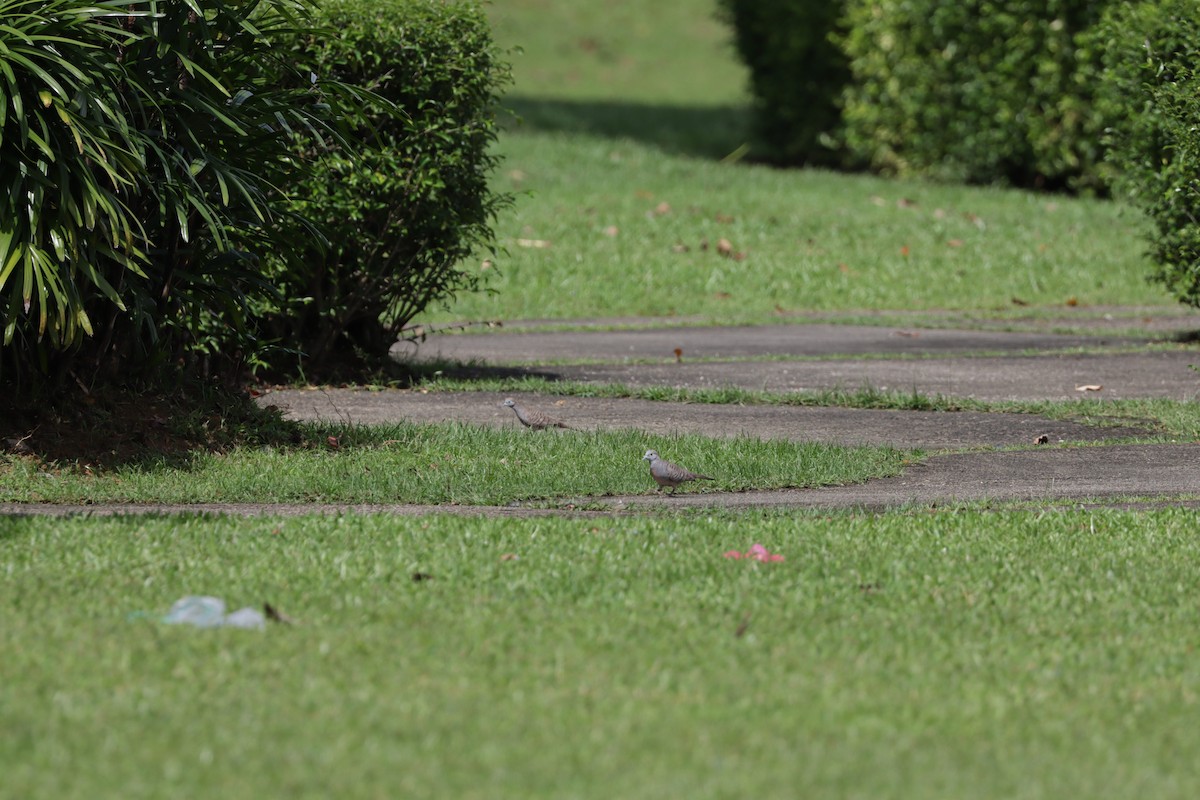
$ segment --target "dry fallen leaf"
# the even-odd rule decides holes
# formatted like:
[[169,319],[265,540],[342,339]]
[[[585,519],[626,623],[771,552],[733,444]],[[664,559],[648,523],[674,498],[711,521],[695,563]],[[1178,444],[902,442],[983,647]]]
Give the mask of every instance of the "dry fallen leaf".
[[734,250],[732,244],[727,238],[720,238],[716,246],[716,249],[719,254],[723,256],[730,256]]
[[686,253],[690,251],[690,247],[688,245],[681,243],[677,243],[672,246],[672,252],[681,254]]
[[296,624],[296,620],[278,609],[268,602],[264,602],[264,614],[267,619],[277,623],[291,625]]
[[519,556],[514,553],[505,553],[500,556],[500,561],[512,561],[519,560]]
[[1088,392],[1096,392],[1102,390],[1102,385],[1091,384],[1087,385],[1083,385],[1075,387],[1075,391]]
[[667,214],[671,212],[671,206],[665,201],[660,203],[655,207],[654,211],[655,215],[661,216]]
[[902,198],[897,201],[897,207],[902,208],[911,208],[916,206],[917,202],[912,200],[908,198]]
[[551,246],[551,242],[546,240],[518,238],[515,243],[520,247],[543,249]]
[[1066,299],[1066,305],[1070,307],[1074,307],[1078,305],[1078,301],[1076,297],[1072,296]]
[[616,225],[611,225],[604,228],[603,231],[604,235],[611,237],[616,237],[619,233],[619,229]]
[[955,248],[963,246],[964,242],[960,239],[951,239],[947,241],[947,246]]

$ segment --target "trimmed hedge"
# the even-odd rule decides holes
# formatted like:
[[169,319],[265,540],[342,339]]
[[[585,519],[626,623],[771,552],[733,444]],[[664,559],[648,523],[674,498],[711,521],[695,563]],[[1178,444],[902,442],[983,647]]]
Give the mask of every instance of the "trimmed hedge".
[[1157,267],[1151,277],[1164,285],[1185,304],[1200,308],[1200,71],[1200,0],[1164,0],[1115,6],[1097,33],[1095,47],[1105,52],[1106,69],[1101,94],[1101,107],[1109,121],[1109,159],[1119,172],[1118,188],[1146,212],[1154,225],[1150,253]]
[[755,100],[755,158],[782,164],[833,164],[841,160],[834,139],[840,121],[839,98],[849,78],[848,60],[832,37],[839,30],[843,1],[825,2],[818,0],[720,0],[718,16],[733,27],[736,50],[750,69],[751,92]]
[[843,120],[848,147],[884,172],[923,174],[950,180],[977,183],[1005,182],[1023,186],[1091,188],[1100,186],[1102,118],[1093,109],[1099,54],[1087,46],[1087,34],[1100,20],[1104,7],[1113,1],[1084,0],[848,0],[845,47],[853,77],[845,99]]
[[298,262],[274,261],[274,279],[286,300],[262,315],[265,336],[294,351],[260,357],[273,369],[294,373],[298,367],[308,375],[364,366],[385,358],[406,323],[432,303],[446,301],[459,291],[477,289],[480,273],[463,260],[493,244],[493,217],[511,198],[490,191],[487,181],[498,159],[489,150],[496,137],[497,92],[509,81],[509,69],[494,48],[487,19],[477,3],[435,0],[328,0],[319,7],[323,23],[339,32],[337,37],[309,37],[297,44],[297,59],[311,67],[320,82],[331,80],[362,87],[375,94],[363,99],[364,118],[352,134],[353,148],[329,147],[329,142],[309,137],[298,144],[298,156],[315,166],[290,187],[291,209],[324,234],[326,245],[312,241]]

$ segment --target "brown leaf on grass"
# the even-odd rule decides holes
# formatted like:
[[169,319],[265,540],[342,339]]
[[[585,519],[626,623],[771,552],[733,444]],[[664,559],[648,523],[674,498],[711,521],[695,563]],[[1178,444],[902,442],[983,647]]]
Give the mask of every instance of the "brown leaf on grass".
[[1013,305],[1022,306],[1027,306],[1028,302],[1020,298],[1016,297],[1011,297],[1010,301]]
[[960,239],[951,239],[947,241],[947,246],[954,248],[963,247],[964,241]]
[[609,225],[603,229],[604,235],[610,237],[616,237],[619,233],[619,228],[614,225]]
[[839,271],[846,275],[851,276],[859,274],[854,269],[850,268],[847,264],[843,263],[839,263],[837,266]]
[[728,292],[721,291],[713,293],[713,297],[717,299],[724,300],[730,299],[733,296]]
[[690,248],[688,245],[681,243],[676,243],[671,248],[672,252],[679,254],[690,252]]
[[714,214],[714,221],[724,224],[732,223],[735,219],[735,217],[731,215],[720,213]]
[[518,246],[528,248],[543,249],[551,246],[551,242],[547,240],[535,239],[519,238],[515,241]]
[[295,619],[284,613],[268,602],[264,602],[263,608],[266,619],[279,624],[291,625],[298,624]]
[[735,251],[730,257],[733,261],[738,262],[744,261],[747,256],[747,252],[743,251]]
[[1075,387],[1075,391],[1086,392],[1097,392],[1102,390],[1103,386],[1096,384],[1088,384]]
[[910,253],[910,249],[907,245],[903,245],[900,249],[900,254],[904,257],[908,257]]
[[500,556],[500,561],[505,562],[510,561],[514,561],[519,560],[519,556],[514,553],[505,553]]
[[654,209],[653,213],[657,216],[662,216],[670,213],[672,209],[669,203],[662,201]]
[[897,207],[902,208],[912,208],[918,206],[917,202],[908,198],[901,198],[896,203]]
[[728,257],[733,253],[733,247],[731,242],[727,238],[722,238],[717,241],[716,250],[720,255]]
[[1078,305],[1078,301],[1076,297],[1072,296],[1067,298],[1065,304],[1070,307],[1074,307]]

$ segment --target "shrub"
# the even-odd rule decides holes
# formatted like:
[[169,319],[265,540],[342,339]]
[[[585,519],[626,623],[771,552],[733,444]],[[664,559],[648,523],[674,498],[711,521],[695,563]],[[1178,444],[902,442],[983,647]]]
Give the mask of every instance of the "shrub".
[[294,40],[296,27],[306,25],[303,0],[266,0],[228,5],[220,0],[191,0],[187,3],[113,2],[94,7],[70,0],[4,0],[0,42],[0,73],[5,96],[0,104],[0,182],[9,190],[0,201],[0,294],[4,336],[0,380],[27,376],[26,392],[73,376],[83,384],[98,378],[123,380],[143,371],[157,378],[188,361],[201,326],[219,315],[226,330],[236,329],[248,297],[266,289],[253,254],[291,247],[276,225],[271,187],[290,157],[291,130],[320,125],[321,114],[310,87],[279,89],[277,78],[292,68],[274,42]]
[[843,11],[844,0],[832,2],[785,0],[720,0],[719,15],[732,26],[737,51],[750,70],[751,92],[755,100],[755,128],[762,159],[784,164],[831,164],[839,159],[832,137],[839,125],[838,99],[849,77],[847,58],[832,40]]
[[1082,44],[1110,0],[974,0],[970,2],[943,0],[848,0],[844,43],[852,76],[843,111],[847,144],[855,154],[886,172],[923,174],[951,180],[980,183],[1005,182],[1028,186],[1095,188],[1104,183],[1100,174],[1102,119],[1093,109],[1098,53]]
[[302,358],[274,356],[269,365],[290,372],[299,365],[307,374],[366,364],[385,357],[404,325],[427,306],[478,286],[479,271],[463,265],[464,258],[492,243],[494,215],[510,198],[490,191],[487,180],[497,160],[489,150],[496,137],[495,114],[498,90],[508,79],[508,67],[498,59],[485,16],[475,3],[428,0],[382,3],[371,0],[331,0],[322,5],[323,22],[340,33],[335,37],[306,37],[299,45],[299,59],[322,77],[370,89],[378,96],[365,102],[365,121],[351,134],[352,147],[331,147],[329,142],[308,137],[299,143],[298,155],[316,166],[292,186],[291,209],[322,231],[329,245],[305,247],[298,263],[274,262],[275,280],[286,300],[264,314],[263,327],[269,338],[301,351]]
[[1107,53],[1101,104],[1109,121],[1109,159],[1119,170],[1118,188],[1146,212],[1154,225],[1150,253],[1157,267],[1152,275],[1184,303],[1200,307],[1200,72],[1200,2],[1196,0],[1167,0],[1124,5],[1114,8],[1099,31],[1097,47]]

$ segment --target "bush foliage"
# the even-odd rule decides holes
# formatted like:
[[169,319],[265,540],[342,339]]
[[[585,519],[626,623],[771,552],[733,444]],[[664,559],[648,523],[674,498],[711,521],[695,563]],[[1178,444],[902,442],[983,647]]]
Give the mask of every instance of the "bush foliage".
[[1085,0],[996,0],[960,2],[941,0],[848,0],[845,46],[853,76],[844,103],[847,146],[878,168],[890,172],[925,174],[952,180],[981,183],[1004,182],[1018,185],[1086,188],[1100,185],[1102,120],[1093,110],[1097,53],[1081,45],[1108,3]]
[[838,102],[849,76],[847,59],[832,37],[839,27],[844,3],[809,0],[720,0],[718,15],[732,26],[737,53],[750,69],[751,91],[755,101],[756,154],[764,160],[785,164],[831,164],[840,159],[831,139],[839,126],[840,113]]
[[503,199],[487,192],[494,91],[506,73],[493,54],[484,19],[474,5],[417,0],[392,4],[332,2],[314,16],[310,0],[190,0],[186,3],[116,0],[88,6],[75,0],[0,0],[0,182],[9,190],[0,199],[0,382],[27,395],[69,380],[80,385],[143,378],[151,382],[212,366],[230,374],[240,360],[258,357],[266,332],[288,348],[327,358],[333,352],[385,353],[396,328],[427,304],[473,282],[471,274],[454,270],[461,257],[490,241],[489,219]]
[[1096,46],[1107,54],[1101,103],[1109,122],[1109,160],[1118,168],[1118,188],[1145,211],[1154,225],[1150,253],[1157,266],[1151,277],[1167,286],[1181,301],[1200,308],[1200,0],[1165,0],[1116,6],[1098,32]]
[[[305,37],[299,46],[301,60],[311,65],[321,81],[336,81],[370,89],[375,94],[345,146],[309,137],[299,144],[299,159],[316,165],[293,183],[290,209],[323,232],[329,244],[320,248],[311,240],[295,263],[274,262],[284,300],[263,316],[264,330],[270,338],[301,350],[300,366],[309,374],[385,358],[404,325],[427,306],[478,286],[479,271],[463,263],[468,255],[491,244],[493,216],[510,198],[490,191],[487,181],[497,159],[489,150],[496,137],[495,115],[498,91],[508,80],[508,69],[494,48],[486,18],[475,3],[422,0],[386,4],[370,0],[331,0],[321,5],[322,20],[339,35]],[[298,362],[285,355],[269,362],[286,370]]]

